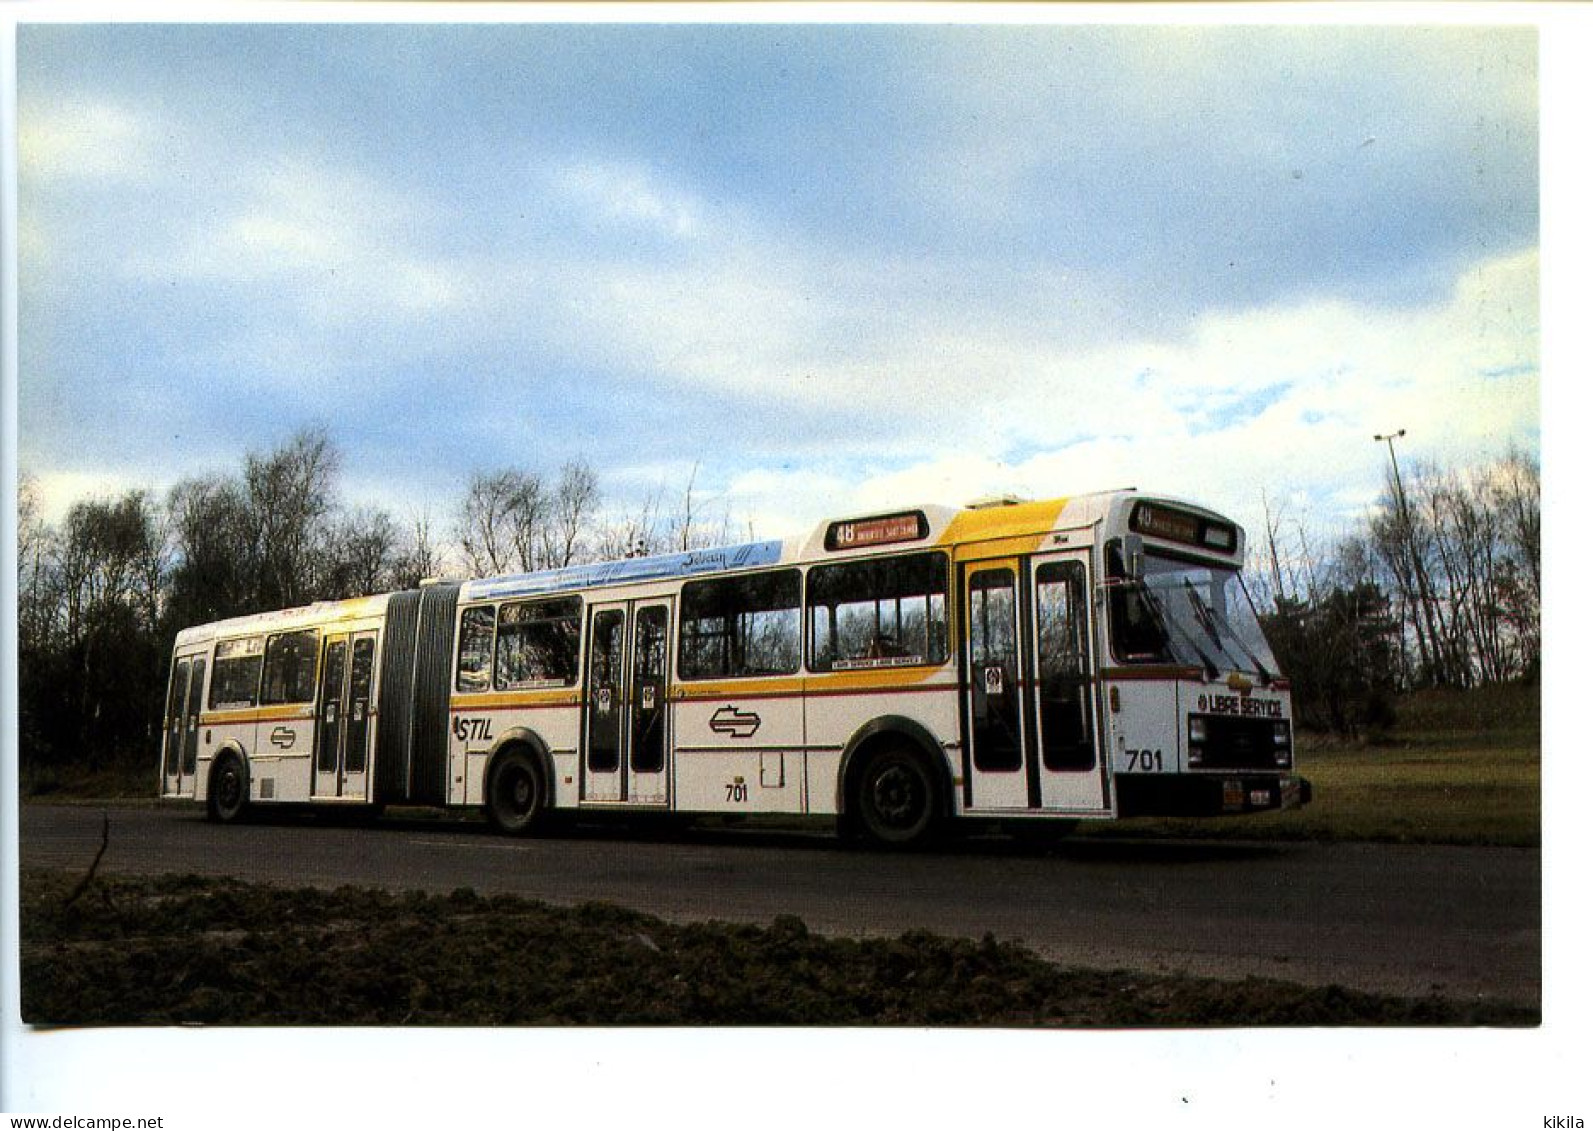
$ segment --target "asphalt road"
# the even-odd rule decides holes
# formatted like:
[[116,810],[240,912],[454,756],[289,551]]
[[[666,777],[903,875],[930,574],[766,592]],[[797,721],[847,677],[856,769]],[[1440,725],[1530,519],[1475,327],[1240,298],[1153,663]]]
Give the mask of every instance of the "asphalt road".
[[[109,808],[111,832],[102,872],[191,872],[281,884],[327,886],[350,884],[446,892],[462,886],[567,904],[597,899],[674,919],[763,922],[791,913],[825,934],[892,935],[919,927],[950,935],[1020,940],[1039,953],[1064,964],[1236,977],[1254,975],[1392,993],[1469,997],[1537,1005],[1541,991],[1541,854],[1529,849],[1361,844],[1272,844],[1071,839],[1043,849],[1025,848],[1003,838],[972,839],[935,853],[899,856],[851,848],[827,836],[804,832],[697,829],[673,832],[571,829],[539,840],[504,839],[471,822],[388,819],[372,825],[309,816],[218,828],[189,806]],[[23,867],[84,870],[100,845],[101,808],[91,806],[24,805],[20,816]]]

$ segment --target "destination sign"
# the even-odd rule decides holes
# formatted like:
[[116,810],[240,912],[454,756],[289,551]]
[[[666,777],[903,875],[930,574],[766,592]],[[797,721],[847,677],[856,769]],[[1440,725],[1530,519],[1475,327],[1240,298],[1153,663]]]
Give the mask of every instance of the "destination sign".
[[928,520],[922,512],[914,511],[832,523],[827,530],[825,542],[826,549],[832,551],[854,549],[920,540],[928,535]]
[[1142,502],[1135,507],[1130,520],[1130,528],[1139,533],[1180,543],[1231,552],[1237,547],[1236,528],[1229,523],[1211,520],[1167,507]]

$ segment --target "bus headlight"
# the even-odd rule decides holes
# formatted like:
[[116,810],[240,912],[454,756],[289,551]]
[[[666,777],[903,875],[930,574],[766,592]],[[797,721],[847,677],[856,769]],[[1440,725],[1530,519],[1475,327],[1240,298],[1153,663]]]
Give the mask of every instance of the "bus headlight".
[[1290,732],[1288,723],[1280,721],[1274,724],[1273,732],[1275,748],[1275,763],[1280,766],[1287,766],[1290,761]]

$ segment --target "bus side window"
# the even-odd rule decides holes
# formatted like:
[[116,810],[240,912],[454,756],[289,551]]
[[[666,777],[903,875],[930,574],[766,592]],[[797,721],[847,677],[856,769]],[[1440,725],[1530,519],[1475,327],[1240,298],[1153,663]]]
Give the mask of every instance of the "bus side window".
[[777,572],[692,582],[683,587],[678,671],[684,679],[790,674],[799,670],[801,658],[801,577],[796,569]]
[[268,638],[265,649],[263,691],[261,697],[262,705],[309,703],[314,699],[318,635],[315,629],[280,634]]
[[581,598],[571,598],[505,604],[500,611],[500,622],[496,645],[494,687],[499,690],[526,687],[572,686],[577,680],[581,607]]
[[221,641],[216,646],[209,701],[210,709],[254,707],[258,701],[264,646],[263,637],[253,637],[241,640]]
[[461,618],[456,687],[459,692],[476,692],[488,690],[492,662],[495,619],[495,609],[491,605],[466,608]]
[[944,554],[928,553],[832,564],[814,568],[809,574],[808,601],[810,632],[809,667],[816,672],[882,665],[940,664],[947,659],[946,601],[947,569]]

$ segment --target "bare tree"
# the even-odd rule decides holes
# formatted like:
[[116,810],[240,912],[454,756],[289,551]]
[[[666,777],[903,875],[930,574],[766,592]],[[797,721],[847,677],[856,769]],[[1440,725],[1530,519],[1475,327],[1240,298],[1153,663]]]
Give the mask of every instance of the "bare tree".
[[65,535],[61,542],[59,564],[66,602],[67,635],[79,636],[89,618],[112,604],[122,606],[139,618],[145,627],[154,628],[164,553],[164,532],[146,491],[134,490],[113,502],[94,500],[75,503],[67,515]]
[[470,573],[477,577],[537,569],[549,504],[542,481],[536,474],[512,469],[473,473],[455,519],[457,534]]
[[241,483],[231,478],[214,476],[185,480],[174,487],[168,496],[167,511],[176,558],[167,602],[177,627],[260,609],[255,526]]
[[[1412,491],[1407,493],[1396,473],[1390,473],[1387,482],[1386,502],[1381,513],[1372,516],[1368,521],[1373,541],[1395,580],[1402,617],[1410,624],[1417,645],[1421,681],[1445,685],[1453,682],[1447,657],[1442,613],[1432,582],[1433,533],[1426,499],[1428,470],[1415,463],[1411,467]],[[1418,496],[1415,506],[1410,503],[1410,493]]]
[[328,597],[349,597],[376,594],[390,589],[399,557],[397,528],[387,511],[362,506],[334,526],[324,565],[324,576],[317,586],[318,595]]
[[655,487],[640,503],[600,524],[596,531],[594,556],[599,560],[613,560],[641,557],[661,552],[664,548],[660,511],[662,487]]
[[721,514],[717,522],[711,525],[705,525],[700,515],[695,486],[700,464],[694,464],[676,510],[666,521],[666,541],[670,548],[682,551],[701,549],[725,544],[731,541],[732,521],[727,507]]
[[1279,609],[1286,598],[1279,558],[1277,535],[1282,521],[1282,514],[1275,516],[1264,488],[1262,494],[1263,511],[1269,569],[1266,575],[1270,579],[1272,602]]
[[548,519],[544,527],[543,564],[554,569],[567,566],[585,556],[585,541],[590,535],[589,526],[600,500],[597,475],[584,460],[577,459],[566,463],[561,470],[559,482],[551,501]]
[[1502,619],[1507,623],[1516,666],[1524,676],[1535,677],[1541,665],[1541,474],[1536,460],[1512,447],[1494,469],[1486,485],[1487,508],[1502,543],[1496,595]]
[[252,453],[246,457],[244,482],[253,533],[252,557],[258,568],[259,602],[262,608],[297,606],[313,598],[320,556],[326,551],[330,538],[329,520],[335,504],[335,485],[340,460],[324,428],[300,430],[287,444],[262,457]]
[[399,551],[392,570],[392,587],[396,589],[415,588],[423,581],[443,574],[443,562],[441,552],[433,541],[429,513],[421,512],[413,515],[408,536]]
[[56,633],[61,609],[61,597],[54,564],[56,553],[56,532],[42,519],[37,482],[31,475],[23,474],[18,483],[18,540],[17,547],[18,639],[20,648],[41,647]]
[[[115,748],[149,739],[157,727],[156,708],[146,689],[157,680],[162,660],[157,637],[158,592],[161,585],[164,535],[147,491],[134,490],[113,501],[91,500],[74,503],[68,514],[58,548],[56,569],[64,607],[62,631],[53,644],[53,657],[30,655],[30,664],[48,662],[64,714],[52,722],[57,747],[75,751],[97,765]],[[156,595],[152,600],[149,585],[154,584]]]

